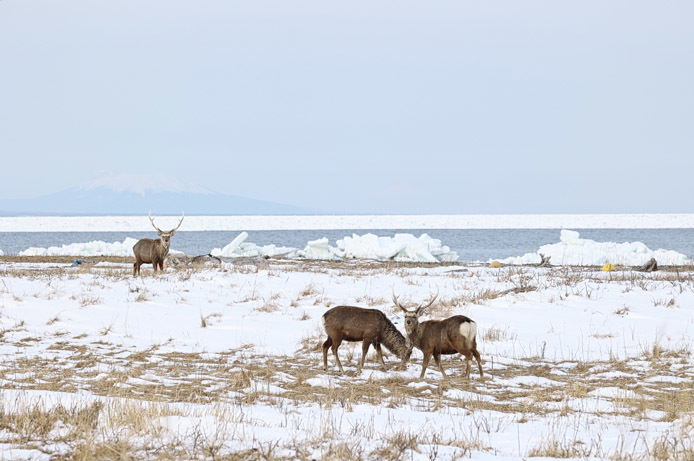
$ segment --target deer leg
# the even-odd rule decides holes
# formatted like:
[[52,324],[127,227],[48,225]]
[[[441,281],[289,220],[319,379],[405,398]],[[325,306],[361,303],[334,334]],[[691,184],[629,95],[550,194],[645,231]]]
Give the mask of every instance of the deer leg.
[[362,354],[358,369],[358,374],[362,373],[361,372],[362,367],[363,367],[366,356],[371,343],[365,340],[362,343]]
[[340,361],[338,355],[337,351],[341,341],[335,340],[332,344],[332,350],[337,364],[340,371],[340,373],[344,373],[344,371]]
[[483,377],[483,373],[481,364],[481,360],[479,352],[475,349],[472,349],[472,353],[473,353],[475,358],[477,362],[480,375],[480,377]]
[[431,356],[432,352],[424,352],[424,356],[422,364],[422,370],[420,376],[420,380],[424,378],[425,372],[428,366]]
[[383,371],[387,371],[387,368],[384,362],[380,343],[376,343],[375,342],[374,347],[376,350],[378,358],[382,366],[383,370]]
[[465,378],[469,378],[471,369],[471,353],[469,352],[465,354],[464,353],[465,358],[466,368],[464,376]]
[[448,380],[448,376],[447,376],[441,363],[440,356],[440,354],[436,353],[434,353],[434,356],[435,362],[439,368],[445,380]]
[[329,336],[328,338],[323,344],[322,349],[323,351],[324,371],[328,371],[327,362],[327,352],[328,348],[332,345],[332,340]]

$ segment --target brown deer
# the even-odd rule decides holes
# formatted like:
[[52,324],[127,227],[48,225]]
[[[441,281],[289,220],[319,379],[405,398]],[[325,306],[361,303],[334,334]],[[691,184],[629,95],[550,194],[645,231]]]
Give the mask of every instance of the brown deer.
[[133,276],[140,274],[140,266],[144,263],[152,263],[155,272],[159,269],[163,270],[163,264],[165,259],[168,254],[170,246],[170,238],[174,235],[176,230],[180,227],[184,218],[184,212],[177,226],[173,229],[167,232],[161,230],[155,225],[150,210],[149,217],[153,227],[158,231],[159,239],[149,239],[145,238],[141,239],[133,246],[133,250],[136,260],[134,264]]
[[373,344],[384,371],[386,371],[386,367],[382,357],[381,344],[397,356],[402,359],[399,369],[404,369],[412,351],[412,347],[409,342],[397,329],[384,313],[376,309],[369,309],[351,306],[337,306],[327,311],[322,317],[324,328],[328,336],[327,340],[323,344],[324,371],[327,371],[327,350],[331,347],[340,372],[344,373],[337,351],[343,340],[353,342],[362,341],[362,354],[357,373],[361,373],[366,355],[371,344]]
[[438,296],[438,288],[437,292],[426,305],[420,305],[413,311],[408,311],[398,300],[393,290],[393,303],[405,312],[405,327],[407,335],[413,346],[419,348],[423,353],[423,360],[420,380],[423,379],[430,359],[433,354],[436,363],[445,379],[448,379],[440,360],[442,354],[447,355],[459,353],[466,357],[466,366],[465,377],[469,379],[471,366],[472,356],[476,358],[481,378],[483,374],[480,355],[476,348],[476,323],[468,317],[461,315],[453,316],[443,320],[431,320],[419,323],[419,318],[425,309],[432,305]]

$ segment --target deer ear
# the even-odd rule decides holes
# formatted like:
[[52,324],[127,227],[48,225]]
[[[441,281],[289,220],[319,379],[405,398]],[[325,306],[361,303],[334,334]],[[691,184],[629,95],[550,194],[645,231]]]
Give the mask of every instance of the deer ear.
[[173,236],[175,234],[175,230],[171,230],[173,231],[170,231],[170,235]]
[[161,236],[163,235],[163,231],[159,230],[158,231],[158,235]]

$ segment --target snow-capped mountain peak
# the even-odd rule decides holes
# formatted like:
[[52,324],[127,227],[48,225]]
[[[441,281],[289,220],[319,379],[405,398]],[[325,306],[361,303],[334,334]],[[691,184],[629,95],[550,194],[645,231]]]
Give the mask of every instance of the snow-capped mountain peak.
[[186,183],[175,177],[159,173],[153,174],[124,174],[112,176],[104,176],[91,180],[87,181],[79,186],[78,189],[88,191],[101,188],[107,189],[116,192],[131,192],[144,196],[149,193],[173,192],[180,193],[203,194],[216,194],[212,190],[190,183]]

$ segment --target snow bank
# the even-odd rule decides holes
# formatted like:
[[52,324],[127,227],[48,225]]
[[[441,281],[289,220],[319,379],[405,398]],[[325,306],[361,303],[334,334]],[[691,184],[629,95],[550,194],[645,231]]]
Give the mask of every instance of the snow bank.
[[660,249],[651,251],[643,242],[627,242],[623,243],[605,242],[598,242],[588,239],[581,239],[578,232],[569,230],[561,230],[560,242],[541,246],[536,253],[528,253],[519,257],[511,257],[499,261],[506,264],[535,264],[541,261],[540,254],[551,257],[550,264],[561,265],[602,265],[608,263],[632,266],[643,265],[654,257],[660,265],[682,265],[688,263],[689,259],[683,254],[674,251]]
[[247,232],[243,232],[223,248],[216,248],[210,253],[215,256],[240,257],[256,256],[283,257],[294,259],[313,259],[330,260],[353,259],[367,259],[385,261],[389,260],[419,262],[458,261],[458,255],[447,246],[442,245],[440,240],[432,238],[424,232],[419,238],[411,234],[397,234],[393,237],[379,237],[373,234],[347,236],[337,241],[335,247],[330,245],[326,237],[317,240],[309,241],[303,250],[295,248],[270,245],[261,247],[252,243],[245,242],[248,236]]
[[[60,256],[64,255],[73,256],[133,256],[133,247],[138,240],[128,237],[122,242],[117,242],[109,243],[101,241],[92,241],[84,243],[75,243],[58,247],[54,246],[47,248],[31,247],[19,253],[20,256]],[[170,254],[181,253],[175,250],[170,250]]]

